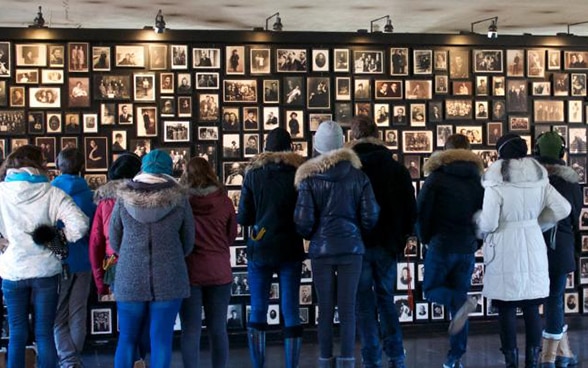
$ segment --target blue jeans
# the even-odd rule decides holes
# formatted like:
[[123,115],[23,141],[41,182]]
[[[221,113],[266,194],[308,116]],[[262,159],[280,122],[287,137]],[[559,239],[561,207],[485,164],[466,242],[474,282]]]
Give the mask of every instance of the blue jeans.
[[302,262],[293,262],[283,263],[277,266],[268,265],[253,261],[249,261],[248,266],[248,273],[251,297],[251,310],[248,323],[249,327],[261,329],[267,324],[267,313],[269,301],[269,297],[273,274],[277,272],[279,279],[280,293],[281,313],[284,319],[284,325],[286,329],[300,326],[299,303],[299,291],[302,266]]
[[[467,299],[467,294],[471,285],[471,277],[473,270],[475,261],[475,257],[473,253],[464,254],[439,252],[433,245],[427,251],[424,264],[425,270],[423,289],[427,300],[445,305],[453,317]],[[451,360],[459,360],[466,351],[469,326],[467,321],[465,326],[458,334],[450,336],[450,349],[447,357]]]
[[545,305],[545,333],[560,335],[563,331],[564,321],[564,294],[567,277],[567,274],[555,274],[549,273],[550,281],[550,291],[549,296],[546,300]]
[[92,274],[89,270],[88,272],[72,273],[67,280],[60,278],[59,283],[59,296],[54,331],[55,341],[60,365],[65,367],[74,366],[82,366],[82,360],[81,356],[84,345],[87,330],[86,326],[88,297],[92,280]]
[[133,366],[137,346],[141,337],[145,319],[149,318],[150,326],[151,352],[150,367],[169,368],[171,363],[173,330],[176,317],[179,311],[182,299],[172,299],[174,300],[145,302],[124,302],[118,301],[117,304],[120,332],[115,357],[115,368],[128,368]]
[[333,322],[335,303],[338,307],[340,326],[340,356],[345,359],[354,357],[356,325],[355,310],[357,289],[362,267],[362,255],[349,255],[349,256],[312,259],[312,268],[314,275],[314,284],[316,289],[319,309],[318,334],[320,358],[329,358],[333,356]]
[[367,248],[363,258],[362,268],[357,293],[357,309],[358,327],[362,345],[361,351],[364,367],[380,367],[382,350],[380,344],[380,333],[383,339],[383,347],[390,361],[404,358],[402,334],[394,301],[394,296],[397,266],[396,259],[379,246],[374,248]]
[[200,343],[202,323],[202,317],[201,313],[203,305],[205,313],[212,358],[212,366],[216,368],[223,368],[227,365],[229,346],[227,328],[227,311],[230,298],[231,288],[231,283],[225,285],[205,286],[191,286],[191,296],[183,300],[180,312],[181,323],[182,327],[181,340],[181,349],[184,368],[196,368],[200,366],[199,361]]
[[57,364],[57,355],[53,333],[53,329],[58,299],[58,276],[44,278],[35,278],[16,281],[2,280],[2,288],[8,312],[8,321],[10,334],[8,350],[8,368],[21,368],[25,366],[25,348],[27,341],[29,329],[29,304],[32,303],[34,314],[34,325],[35,339],[37,343],[38,363],[37,368],[55,368]]

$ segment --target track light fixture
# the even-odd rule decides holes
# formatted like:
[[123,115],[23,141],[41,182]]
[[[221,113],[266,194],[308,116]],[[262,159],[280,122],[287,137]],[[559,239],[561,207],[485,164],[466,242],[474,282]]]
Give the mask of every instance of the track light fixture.
[[162,10],[160,9],[157,14],[155,18],[155,25],[153,28],[155,32],[156,33],[161,34],[159,33],[164,33],[166,28],[166,23],[163,16]]
[[497,38],[498,36],[498,27],[497,29],[498,16],[484,19],[477,21],[471,23],[471,32],[474,33],[474,25],[484,22],[488,21],[492,21],[489,27],[488,28],[488,32],[487,34],[488,38]]
[[282,31],[283,27],[280,16],[279,12],[276,12],[276,13],[267,18],[266,19],[266,23],[265,30],[268,31],[269,31],[269,20],[273,18],[274,17],[276,17],[276,20],[273,25],[272,28],[273,31],[278,31],[276,32]]
[[567,34],[570,35],[574,35],[570,33],[570,27],[573,26],[585,24],[588,24],[588,21],[581,21],[583,22],[579,22],[568,24],[567,25]]
[[33,22],[33,24],[29,27],[34,28],[46,28],[45,23],[45,21],[43,17],[42,8],[43,7],[39,6],[37,15]]
[[[394,27],[393,27],[391,19],[389,15],[388,15],[375,19],[370,22],[370,31],[371,33],[375,32],[374,29],[375,29],[374,24],[376,22],[383,19],[387,19],[386,25],[384,26],[383,33],[393,33]],[[379,32],[378,28],[376,28],[376,32]]]

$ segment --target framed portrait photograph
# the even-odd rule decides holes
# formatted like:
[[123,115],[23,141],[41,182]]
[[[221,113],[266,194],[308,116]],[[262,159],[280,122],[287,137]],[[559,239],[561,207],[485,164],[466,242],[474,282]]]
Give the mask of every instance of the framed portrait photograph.
[[[171,51],[170,50],[171,65],[171,69],[188,69],[188,45],[170,45]],[[220,66],[220,59],[218,65]]]
[[424,127],[426,124],[426,105],[423,103],[411,103],[410,106],[410,125],[413,127]]
[[111,152],[117,152],[126,151],[128,147],[127,144],[127,131],[125,130],[113,130],[112,133],[112,141]]
[[[192,90],[191,74],[189,73],[178,73],[177,76],[177,87],[176,92],[179,94],[191,94]],[[218,80],[217,78],[216,84],[216,88],[218,88]]]
[[149,139],[130,139],[129,151],[131,151],[141,158],[147,154],[151,151],[151,140]]
[[134,99],[137,101],[155,101],[155,95],[156,97],[155,88],[155,74],[148,74],[136,73],[133,75],[134,81]]
[[408,48],[390,48],[390,60],[391,66],[390,64],[391,75],[408,75],[409,65]]
[[253,79],[249,80],[241,80],[223,79],[223,102],[244,103],[257,103],[257,80]]
[[244,134],[244,157],[252,157],[260,153],[261,152],[260,143],[260,135],[258,134]]
[[47,66],[47,48],[46,44],[16,44],[16,66],[26,66],[30,67],[35,66],[43,67]]
[[436,94],[447,94],[448,92],[448,87],[449,83],[448,80],[448,76],[444,75],[435,75],[434,80],[435,95]]
[[175,90],[174,79],[174,73],[159,73],[160,94],[173,94]]
[[145,68],[145,47],[136,45],[115,45],[115,67]]
[[425,302],[419,302],[415,304],[415,311],[416,309],[415,316],[415,320],[422,320],[424,321],[429,320],[429,303]]
[[530,130],[530,120],[528,116],[511,116],[513,115],[509,116],[509,131],[514,132],[529,132]]
[[7,84],[5,80],[0,80],[0,106],[6,106],[8,105],[8,101]]
[[89,50],[89,44],[82,42],[72,42],[68,44],[68,61],[69,59],[68,68],[68,72],[89,72],[89,61],[90,57]]
[[111,71],[111,46],[92,46],[92,67],[93,71]]
[[171,96],[161,96],[159,99],[159,107],[160,115],[163,117],[173,117],[176,115],[177,107],[175,102],[176,102],[175,98]]
[[329,49],[313,49],[311,54],[312,56],[312,72],[326,72],[330,71],[329,64],[330,66],[329,55]]
[[240,136],[239,134],[234,134],[223,134],[222,138],[223,152],[223,158],[238,159],[242,157],[242,148]]
[[489,119],[488,101],[475,101],[475,119]]
[[448,69],[448,51],[444,50],[434,50],[433,54],[434,58],[434,70],[437,71],[447,71]]
[[213,140],[215,141],[219,139],[219,128],[216,126],[201,126],[199,127],[198,128],[198,136],[199,140]]
[[547,70],[560,70],[561,68],[561,51],[559,50],[554,50],[548,49],[547,52]]
[[[263,103],[279,103],[280,95],[280,87],[279,89],[280,82],[279,80],[271,79],[264,79],[263,82]],[[296,82],[296,91],[288,91],[290,94],[285,102],[289,101],[291,102],[287,104],[293,104],[297,100],[301,100],[301,94],[300,83]],[[291,80],[288,84],[289,88],[291,85],[294,90],[294,84]],[[303,78],[296,77],[295,76],[296,80],[300,80]]]
[[532,95],[535,96],[550,96],[551,94],[551,82],[532,82]]
[[582,123],[583,121],[583,105],[581,100],[568,100],[567,102],[568,106],[567,111],[568,111],[568,115],[567,119],[568,123]]
[[475,91],[476,96],[488,96],[489,94],[488,76],[476,76]]
[[543,78],[545,75],[545,56],[546,52],[542,49],[527,49],[527,77],[532,78]]
[[100,308],[98,309],[91,309],[90,313],[91,321],[91,328],[90,335],[97,335],[112,334],[113,332],[112,313],[112,309],[108,308]]
[[21,84],[38,84],[40,80],[39,75],[39,69],[28,69],[18,68],[15,73],[16,75],[15,74],[16,83]]
[[300,284],[299,297],[299,303],[302,305],[311,305],[313,300],[312,297],[312,285],[310,284],[302,284],[301,286]]
[[523,77],[525,70],[525,54],[523,49],[509,49],[506,53],[507,66],[506,73],[508,77]]
[[64,82],[64,71],[60,69],[42,69],[41,72],[41,82],[44,84],[63,84]]
[[123,100],[130,99],[132,90],[131,77],[130,75],[94,75],[93,92],[94,99],[103,100]]
[[588,57],[588,52],[584,51],[564,51],[564,70],[572,70],[585,69],[588,67],[587,63]]
[[374,106],[374,115],[373,119],[377,126],[388,127],[390,123],[390,110],[389,112],[390,104],[376,103]]
[[468,99],[446,99],[445,102],[445,109],[446,119],[473,119],[473,105],[472,100]]
[[64,127],[64,132],[67,134],[78,134],[81,132],[80,115],[77,113],[73,113],[69,112],[65,114]]
[[583,154],[587,153],[587,145],[586,128],[569,128],[569,154]]
[[259,111],[257,107],[243,107],[243,115],[242,115],[244,119],[243,124],[243,130],[248,131],[260,130],[259,129],[259,122],[258,117]]
[[178,117],[191,117],[192,115],[192,98],[189,96],[178,96],[177,99],[177,109]]
[[107,182],[107,175],[105,174],[84,174],[84,178],[88,184],[90,188],[90,189],[95,190],[99,187],[103,185]]
[[101,125],[114,125],[116,121],[116,117],[117,111],[116,104],[112,103],[101,103],[100,106],[100,121]]
[[[582,253],[587,252],[588,252],[588,235],[582,235],[581,242],[581,249]],[[586,186],[583,190],[583,194],[584,200],[583,204],[586,205],[588,205],[588,189]]]
[[[44,112],[40,111],[39,112],[35,111],[28,112],[28,134],[35,135],[40,135],[45,133],[45,116]],[[1,157],[4,158],[4,156]]]
[[398,316],[398,321],[402,323],[411,322],[413,321],[414,310],[413,309],[414,305],[409,303],[408,296],[404,295],[394,295],[394,305],[396,309]]
[[[370,79],[356,78],[354,80],[354,99],[357,100],[366,100],[370,99],[372,94],[371,89],[371,83]],[[401,87],[401,85],[398,86]]]
[[349,49],[334,49],[334,72],[349,72],[350,68],[350,56]]
[[18,148],[23,146],[29,144],[29,139],[27,138],[12,138],[10,141],[10,152],[12,152]]
[[49,113],[48,111],[46,118],[47,123],[46,132],[48,134],[58,134],[62,132],[62,117],[61,113],[57,112],[58,113]]
[[448,137],[452,135],[453,133],[453,125],[437,125],[436,128],[436,144],[437,148],[442,149],[443,149],[446,143]]
[[92,113],[85,113],[87,114],[83,114],[83,133],[97,133],[98,131],[98,114]]
[[413,74],[418,75],[425,75],[432,74],[433,67],[432,63],[433,55],[433,50],[413,50]]
[[211,121],[219,121],[219,103],[217,94],[207,94],[203,93],[198,96],[199,100],[199,119],[206,122]]
[[482,130],[483,130],[481,125],[477,126],[455,126],[456,133],[462,134],[468,138],[470,144],[474,145],[478,145],[483,144],[482,135]]
[[375,99],[402,99],[403,95],[403,85],[401,80],[375,80]]
[[267,48],[250,48],[250,74],[270,74],[271,70],[271,49]]
[[500,122],[490,122],[486,124],[487,130],[486,139],[487,137],[486,143],[487,145],[492,146],[496,145],[496,144],[498,140],[503,134],[503,124]]
[[398,262],[397,273],[397,290],[408,290],[410,284],[411,290],[414,290],[416,277],[414,263],[410,262]]
[[503,50],[473,50],[474,68],[474,73],[503,73]]
[[269,306],[268,304],[267,320],[267,324],[271,326],[272,325],[279,325],[280,323],[280,305],[278,304],[270,304]]
[[454,95],[459,96],[471,96],[473,93],[473,89],[472,82],[470,81],[453,81],[452,84],[452,90]]
[[335,98],[338,101],[351,101],[351,77],[336,77],[335,82],[336,93]]
[[571,76],[571,96],[586,96],[586,74],[584,73],[572,73]]
[[85,161],[86,171],[90,172],[93,171],[100,171],[108,169],[108,146],[106,137],[84,137]]
[[484,316],[484,305],[485,305],[483,296],[481,291],[479,292],[468,292],[468,296],[477,302],[476,305],[475,309],[473,311],[469,313],[469,316],[476,317],[476,316],[480,317]]
[[533,100],[534,117],[534,121],[538,123],[549,122],[564,122],[564,101],[560,100]]
[[220,69],[220,48],[192,48],[192,65],[194,69]]
[[226,64],[225,73],[228,75],[245,75],[245,46],[226,46],[225,51],[225,66]]
[[442,101],[430,101],[428,104],[428,121],[430,122],[439,123],[443,121],[443,106]]
[[408,153],[432,153],[433,147],[433,132],[429,130],[424,131],[403,131],[402,136],[403,152]]
[[264,120],[263,129],[267,131],[272,130],[280,126],[280,120],[279,107],[269,107],[263,106],[263,114]]
[[320,113],[310,113],[309,116],[309,128],[311,132],[315,132],[320,124],[321,123],[325,121],[332,120],[332,114]]
[[444,320],[445,318],[445,310],[443,304],[433,303],[431,305],[431,320]]
[[118,118],[117,120],[120,125],[132,125],[134,121],[133,108],[133,104],[129,103],[120,103],[122,104],[118,104]]
[[135,114],[137,118],[136,121],[137,133],[137,137],[152,137],[157,136],[158,131],[157,108],[156,106],[137,106]]
[[567,314],[579,313],[580,309],[579,298],[579,293],[577,292],[566,292],[564,295],[564,313]]
[[243,180],[245,173],[246,162],[240,162],[237,161],[233,162],[223,162],[223,176],[224,180],[223,181],[225,185],[230,186],[238,186],[242,185]]
[[509,79],[507,81],[506,104],[508,112],[527,112],[527,81],[522,79]]
[[405,125],[408,123],[406,111],[406,106],[404,105],[394,105],[392,109],[393,113],[392,121],[392,125],[396,125],[396,126],[400,125]]
[[276,68],[277,72],[305,72],[308,70],[307,51],[306,49],[276,49]]
[[469,61],[469,50],[467,49],[456,48],[449,51],[450,60],[449,71],[449,75],[451,79],[464,79],[469,78],[469,72],[470,68]]
[[68,107],[90,107],[90,83],[88,77],[68,77]]
[[432,80],[406,80],[405,83],[406,85],[405,98],[409,100],[414,99],[432,99]]
[[383,51],[369,50],[353,50],[353,70],[354,74],[379,74],[383,73]]
[[335,120],[343,127],[350,127],[351,119],[353,116],[353,107],[352,103],[337,102],[335,105]]
[[78,148],[78,137],[61,137],[60,140],[61,146],[61,150],[63,150],[67,148]]
[[[242,246],[238,246],[234,247],[230,247],[230,257],[231,267],[247,267],[247,256],[246,247]],[[240,195],[240,191],[228,191],[228,193],[230,199],[233,192],[238,192]]]
[[[585,183],[586,181],[586,177],[585,173],[587,161],[587,160],[584,154],[580,156],[570,156],[568,159],[569,165],[579,175],[579,182],[581,183]],[[587,231],[587,228],[582,229]]]
[[329,77],[307,77],[307,109],[329,109],[331,105],[330,100],[330,81]]
[[492,79],[492,95],[497,96],[505,96],[505,77],[503,76],[493,76]]
[[11,52],[11,46],[10,42],[0,42],[0,78],[7,78],[11,76],[12,65]]
[[226,106],[222,108],[222,112],[221,127],[224,132],[230,131],[228,132],[239,132],[241,124],[240,123],[240,111],[238,107],[226,107]]
[[304,118],[304,114],[302,110],[285,110],[285,121],[287,122],[285,127],[290,134],[293,139],[297,139],[304,138],[305,124]]
[[569,96],[569,73],[559,73],[555,72],[552,74],[553,84],[553,96]]
[[355,115],[359,115],[370,116],[372,115],[371,110],[372,112],[372,106],[370,103],[366,102],[356,102],[355,105]]
[[29,90],[29,107],[34,108],[61,108],[61,88],[55,87],[31,87]]
[[163,121],[164,137],[164,142],[190,142],[190,121]]
[[154,70],[167,70],[167,61],[168,60],[167,53],[167,45],[163,44],[149,44],[149,69]]
[[[13,86],[11,87],[10,88],[10,107],[24,107],[25,105],[25,87],[17,87]],[[34,106],[29,104],[29,107],[36,107]],[[30,95],[31,91],[29,91]]]
[[387,147],[388,148],[392,150],[397,150],[399,146],[398,132],[399,131],[395,129],[391,129],[389,130],[385,130],[384,133],[384,141]]

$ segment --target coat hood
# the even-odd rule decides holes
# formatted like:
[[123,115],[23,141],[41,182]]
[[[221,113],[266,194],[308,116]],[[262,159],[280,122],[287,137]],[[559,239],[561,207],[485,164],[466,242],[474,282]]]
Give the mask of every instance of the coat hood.
[[337,163],[348,161],[353,168],[361,169],[362,165],[360,159],[354,151],[348,148],[342,148],[331,151],[311,159],[300,166],[297,171],[295,177],[295,185],[297,186],[305,179],[314,175],[324,173],[335,166]]
[[119,179],[117,180],[112,180],[102,185],[95,190],[94,197],[94,202],[97,203],[101,200],[106,199],[115,199],[119,196],[117,195],[118,190],[127,185],[128,179]]
[[224,194],[224,190],[221,190],[221,188],[216,186],[209,186],[202,188],[188,188],[187,192],[189,196],[189,201],[194,215],[206,215],[212,213],[218,203],[217,198]]
[[504,184],[510,184],[522,187],[532,187],[543,186],[548,183],[548,175],[546,170],[539,162],[534,159],[529,157],[519,159],[497,160],[487,170],[482,179],[482,185],[485,187],[491,187]]
[[345,144],[345,148],[349,148],[355,150],[358,145],[367,144],[375,145],[384,147],[384,148],[388,149],[384,141],[374,137],[364,137],[366,138],[362,138],[355,140],[350,141]]
[[565,181],[571,183],[580,183],[580,178],[576,171],[570,167],[566,166],[564,161],[547,157],[536,157],[537,161],[541,163],[545,167],[547,171],[549,176],[555,176],[559,177]]
[[25,181],[16,181],[12,182],[3,182],[0,188],[1,192],[7,193],[4,199],[15,205],[22,205],[33,202],[45,195],[51,186],[49,182],[37,183],[33,183]]
[[83,192],[88,191],[88,186],[86,180],[82,177],[78,175],[63,174],[56,177],[53,181],[53,185],[63,190],[71,196],[73,197]]
[[118,189],[117,193],[125,208],[132,217],[136,220],[143,223],[151,223],[159,221],[175,208],[184,205],[186,198],[185,190],[176,182],[170,179],[166,182],[161,184],[152,184],[138,183],[130,181]]
[[481,158],[470,150],[462,149],[449,149],[451,150],[440,151],[433,153],[426,162],[423,167],[423,169],[425,176],[442,167],[456,162],[471,162],[475,165],[480,175],[484,172],[484,167]]
[[267,165],[272,164],[279,164],[291,166],[297,168],[305,162],[305,158],[295,153],[291,152],[263,152],[252,159],[246,170],[247,171],[261,168]]

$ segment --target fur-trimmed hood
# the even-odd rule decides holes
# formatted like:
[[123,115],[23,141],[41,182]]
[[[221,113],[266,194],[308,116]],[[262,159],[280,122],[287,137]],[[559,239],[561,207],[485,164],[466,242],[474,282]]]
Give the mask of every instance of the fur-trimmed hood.
[[428,175],[441,167],[458,161],[474,163],[476,166],[480,175],[484,173],[484,166],[480,157],[471,151],[466,149],[449,149],[451,150],[438,151],[432,154],[423,167],[423,171],[425,175]]
[[320,173],[324,173],[335,166],[338,163],[346,161],[350,162],[351,166],[359,170],[362,166],[360,159],[354,151],[348,148],[342,148],[340,149],[334,150],[311,159],[300,166],[297,171],[295,177],[295,186],[297,186],[305,179]]
[[221,188],[220,187],[212,185],[211,186],[200,188],[194,187],[190,187],[186,188],[186,191],[189,196],[193,196],[202,197],[206,196],[219,190]]
[[118,196],[117,192],[121,188],[125,186],[129,179],[119,179],[117,180],[111,180],[97,188],[94,193],[94,203],[98,204],[101,200],[108,199],[116,199]]
[[364,144],[371,144],[379,146],[387,147],[384,141],[383,141],[378,138],[372,137],[366,137],[362,138],[350,141],[345,144],[345,148],[347,148],[354,149],[357,145]]
[[556,164],[544,164],[547,171],[550,176],[557,176],[570,183],[579,183],[580,178],[576,171],[569,167],[564,165]]
[[520,159],[498,160],[489,167],[482,179],[482,185],[485,187],[491,187],[506,184],[510,184],[522,187],[532,187],[543,186],[548,183],[548,177],[547,170],[536,160],[530,157],[526,157]]
[[288,165],[297,168],[305,162],[305,158],[295,153],[291,152],[263,152],[253,158],[246,169],[246,171],[258,169],[270,164],[279,164]]
[[129,182],[125,185],[121,186],[117,192],[121,201],[130,215],[138,221],[144,223],[150,223],[159,221],[178,206],[182,206],[187,204],[187,199],[186,190],[178,183],[170,179],[166,183],[160,184],[148,184]]

